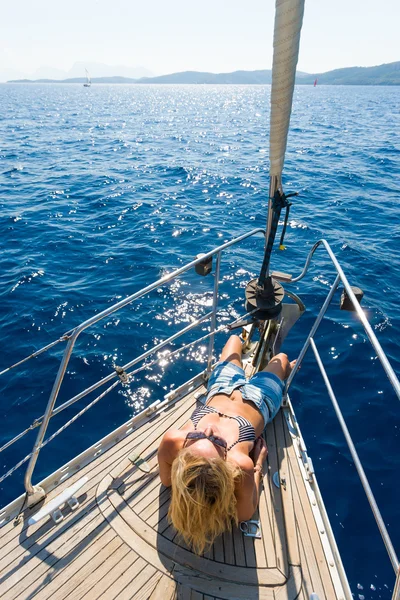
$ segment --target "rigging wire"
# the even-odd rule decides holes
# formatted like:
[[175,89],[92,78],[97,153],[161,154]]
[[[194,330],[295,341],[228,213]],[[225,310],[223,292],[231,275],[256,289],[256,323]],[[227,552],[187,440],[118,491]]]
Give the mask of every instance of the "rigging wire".
[[58,339],[45,346],[38,350],[34,352],[28,356],[0,372],[0,376],[6,373],[12,369],[17,367],[30,359],[38,356],[44,352],[48,350],[59,343],[63,341],[67,341],[70,339],[73,329],[64,334]]
[[[73,417],[68,421],[48,438],[44,441],[38,446],[37,451],[41,450],[45,446],[70,425],[97,403],[101,399],[107,394],[112,391],[115,387],[121,383],[120,380],[117,380],[103,392]],[[26,462],[33,456],[34,452],[31,452],[20,461],[12,468],[6,473],[0,477],[0,483],[1,483],[16,470]]]

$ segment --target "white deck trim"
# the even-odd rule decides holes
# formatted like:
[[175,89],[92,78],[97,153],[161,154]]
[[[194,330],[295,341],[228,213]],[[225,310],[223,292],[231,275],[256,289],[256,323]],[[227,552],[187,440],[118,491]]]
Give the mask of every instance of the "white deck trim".
[[353,598],[344,568],[325,506],[322,500],[315,473],[309,473],[310,458],[307,453],[306,445],[303,438],[289,396],[286,405],[283,409],[283,413],[287,423],[289,432],[293,440],[296,458],[302,475],[312,511],[317,525],[318,533],[324,552],[338,600],[353,600]]

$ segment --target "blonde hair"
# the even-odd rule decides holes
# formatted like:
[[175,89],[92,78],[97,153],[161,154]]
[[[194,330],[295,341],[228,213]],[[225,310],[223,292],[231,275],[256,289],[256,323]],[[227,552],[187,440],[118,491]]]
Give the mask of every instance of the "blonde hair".
[[173,463],[171,472],[172,494],[168,515],[169,520],[185,541],[197,554],[201,554],[212,545],[217,536],[223,532],[232,528],[232,521],[237,525],[238,521],[236,508],[235,483],[242,474],[240,467],[220,458],[208,458],[193,454],[188,447],[180,451]]

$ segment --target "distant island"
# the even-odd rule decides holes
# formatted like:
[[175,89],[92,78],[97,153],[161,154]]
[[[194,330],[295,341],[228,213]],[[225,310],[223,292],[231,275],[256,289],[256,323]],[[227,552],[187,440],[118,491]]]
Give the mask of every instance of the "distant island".
[[[256,71],[237,71],[230,73],[222,73],[216,74],[205,72],[188,71],[153,77],[143,77],[136,79],[121,76],[95,77],[91,79],[92,84],[177,84],[271,84],[272,70],[258,70]],[[303,85],[313,85],[316,79],[318,85],[400,85],[400,61],[372,67],[354,67],[338,69],[322,73],[310,74],[298,71],[296,75],[296,83]],[[6,83],[43,83],[47,84],[60,83],[82,84],[87,80],[83,77],[59,80],[51,79],[43,79],[31,80],[27,79],[11,80]]]

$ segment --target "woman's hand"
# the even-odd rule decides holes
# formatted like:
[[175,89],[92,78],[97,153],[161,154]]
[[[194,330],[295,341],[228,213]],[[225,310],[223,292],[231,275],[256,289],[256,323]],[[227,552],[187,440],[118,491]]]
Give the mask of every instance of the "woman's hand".
[[262,471],[263,465],[267,457],[268,451],[266,443],[264,439],[260,436],[256,441],[253,453],[254,468],[258,470]]
[[292,361],[289,364],[288,372],[287,377],[287,379],[294,368],[296,364],[297,360],[296,359]]

